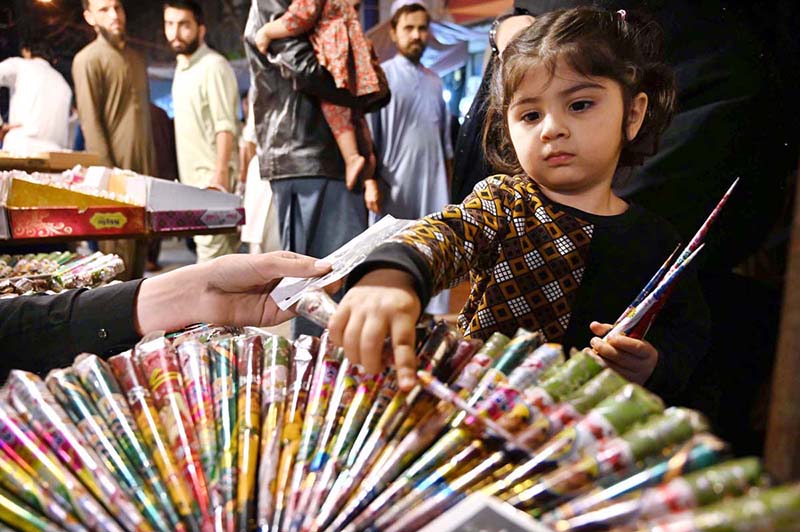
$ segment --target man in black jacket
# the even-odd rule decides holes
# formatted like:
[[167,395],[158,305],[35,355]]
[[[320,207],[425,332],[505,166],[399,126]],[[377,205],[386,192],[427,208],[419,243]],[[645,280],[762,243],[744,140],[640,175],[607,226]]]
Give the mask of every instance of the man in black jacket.
[[[255,34],[264,23],[281,15],[288,7],[288,0],[255,0],[252,4],[245,31],[245,44],[255,88],[254,109],[258,142],[262,150],[259,158],[261,177],[271,182],[283,248],[315,257],[325,257],[367,228],[367,211],[360,191],[347,191],[344,181],[344,163],[334,138],[320,110],[319,100],[371,112],[388,103],[389,93],[356,98],[347,90],[337,89],[332,77],[318,62],[311,45],[305,36],[275,40],[270,43],[267,56],[260,54],[255,45]],[[296,319],[294,333],[319,334],[320,328]],[[367,192],[377,193],[377,187],[369,186]]]

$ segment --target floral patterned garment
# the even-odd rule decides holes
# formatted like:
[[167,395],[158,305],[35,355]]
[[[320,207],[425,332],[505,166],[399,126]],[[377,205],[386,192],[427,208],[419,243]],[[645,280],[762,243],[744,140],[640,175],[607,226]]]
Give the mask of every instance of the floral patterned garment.
[[379,92],[379,79],[373,64],[371,47],[360,25],[358,14],[352,6],[344,0],[294,0],[281,18],[288,31],[295,35],[310,33],[309,39],[313,46],[320,64],[330,72],[338,87],[347,89],[357,96]]
[[459,316],[459,326],[466,336],[486,339],[495,331],[512,332],[518,327],[542,332],[549,341],[558,342],[564,335],[568,326],[574,301],[585,271],[594,225],[551,203],[540,191],[535,183],[525,176],[496,175],[483,180],[461,205],[448,205],[443,211],[430,215],[389,240],[411,246],[426,258],[434,277],[432,283],[433,293],[454,285],[469,274],[472,287],[468,301]]

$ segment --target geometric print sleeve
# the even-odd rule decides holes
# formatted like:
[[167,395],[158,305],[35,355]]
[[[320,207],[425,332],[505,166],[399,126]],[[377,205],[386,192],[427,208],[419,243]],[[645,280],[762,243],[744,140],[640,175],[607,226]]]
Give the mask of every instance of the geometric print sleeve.
[[444,210],[427,216],[389,240],[410,245],[426,258],[433,273],[432,292],[436,293],[458,283],[473,270],[481,270],[492,266],[498,247],[498,243],[505,235],[512,205],[513,197],[498,178],[490,177],[478,184],[475,191],[459,205],[448,205]]
[[592,224],[562,210],[557,210],[541,193],[533,182],[524,176],[496,175],[481,181],[461,204],[448,206],[443,211],[427,216],[390,240],[412,247],[427,261],[431,274],[432,294],[449,287],[470,275],[471,294],[459,317],[459,325],[465,335],[485,339],[496,331],[512,335],[518,327],[542,332],[549,341],[559,341],[567,329],[571,309],[587,263],[589,246],[594,228]]

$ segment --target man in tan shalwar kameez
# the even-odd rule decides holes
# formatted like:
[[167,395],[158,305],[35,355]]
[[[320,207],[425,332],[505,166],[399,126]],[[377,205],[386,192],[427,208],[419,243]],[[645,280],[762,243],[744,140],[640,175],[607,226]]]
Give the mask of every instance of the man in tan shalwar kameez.
[[[78,112],[87,150],[99,154],[103,165],[128,169],[147,175],[154,175],[156,168],[154,147],[152,143],[147,72],[144,57],[126,44],[125,13],[120,0],[83,0],[84,18],[97,32],[97,38],[85,47],[75,56],[72,68]],[[118,253],[125,260],[128,276],[134,269],[134,240],[129,240],[101,241],[101,251]]]

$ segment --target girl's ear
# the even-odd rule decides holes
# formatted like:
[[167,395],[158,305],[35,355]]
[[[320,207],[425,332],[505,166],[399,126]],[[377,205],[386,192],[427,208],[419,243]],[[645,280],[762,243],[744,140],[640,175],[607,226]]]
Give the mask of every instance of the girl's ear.
[[630,143],[635,138],[641,128],[644,119],[646,114],[648,103],[648,97],[646,93],[640,92],[633,97],[629,107],[625,130],[627,139]]

